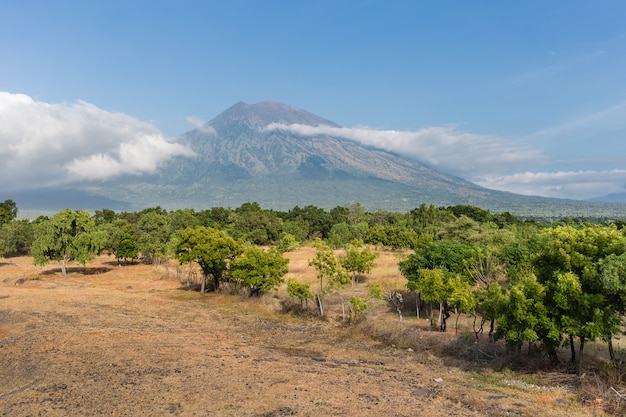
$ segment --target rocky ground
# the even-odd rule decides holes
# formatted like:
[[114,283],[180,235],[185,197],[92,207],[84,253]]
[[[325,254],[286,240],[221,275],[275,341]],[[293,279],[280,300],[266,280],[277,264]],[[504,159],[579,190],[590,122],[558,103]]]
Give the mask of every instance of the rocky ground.
[[56,264],[43,268],[32,266],[32,258],[0,259],[0,416],[428,416],[568,416],[601,415],[600,409],[581,405],[575,392],[502,380],[447,364],[444,359],[391,346],[356,335],[332,323],[263,314],[250,303],[225,295],[200,295],[187,289],[152,266],[138,265],[118,267],[105,257],[85,268],[73,267],[67,277],[62,277]]

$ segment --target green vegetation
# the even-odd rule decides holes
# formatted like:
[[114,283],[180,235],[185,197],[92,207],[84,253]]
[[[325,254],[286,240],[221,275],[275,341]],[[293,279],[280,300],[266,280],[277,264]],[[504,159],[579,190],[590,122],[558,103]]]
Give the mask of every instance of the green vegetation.
[[[626,310],[626,240],[623,227],[626,219],[601,220],[564,218],[552,223],[521,219],[509,213],[493,214],[481,208],[469,206],[439,207],[422,205],[407,213],[380,211],[368,212],[359,204],[327,210],[315,206],[295,207],[288,211],[265,210],[255,203],[247,203],[236,209],[218,207],[197,212],[190,209],[169,212],[159,207],[133,212],[96,211],[93,216],[85,211],[62,210],[51,217],[41,217],[33,221],[16,220],[17,209],[11,200],[0,204],[0,256],[32,255],[37,265],[58,261],[65,276],[67,262],[86,263],[103,251],[123,261],[137,259],[154,263],[174,257],[182,267],[196,265],[202,272],[200,291],[220,291],[222,282],[238,289],[245,288],[249,295],[272,291],[283,284],[287,268],[286,252],[306,243],[316,249],[308,264],[317,271],[317,281],[312,286],[292,278],[286,284],[286,293],[308,307],[308,301],[314,299],[320,316],[325,316],[325,297],[334,290],[340,293],[343,307],[350,309],[350,318],[366,317],[368,300],[341,289],[348,283],[358,284],[358,277],[369,273],[375,265],[380,247],[399,251],[399,269],[408,282],[405,291],[389,291],[386,297],[401,319],[403,310],[411,308],[402,300],[415,297],[417,317],[425,307],[434,329],[446,332],[448,319],[456,313],[456,329],[461,314],[473,317],[476,339],[487,327],[490,340],[501,343],[513,351],[539,353],[556,362],[561,347],[568,346],[571,360],[582,373],[585,346],[596,340],[606,343],[611,359],[618,359],[611,341],[619,333]],[[382,298],[384,291],[378,285],[375,298]]]
[[229,270],[229,262],[234,260],[243,250],[241,243],[234,240],[223,231],[208,227],[202,226],[177,231],[176,236],[176,250],[175,248],[176,259],[183,265],[194,262],[201,268],[203,275],[200,292],[204,293],[208,283],[208,291],[218,291],[225,273]]
[[258,247],[248,245],[241,256],[235,258],[230,265],[232,279],[236,282],[250,290],[249,295],[259,295],[264,292],[270,291],[282,284],[284,275],[289,271],[287,267],[290,260],[283,258],[282,253],[275,248],[272,248],[266,251]]
[[34,228],[34,239],[31,250],[36,265],[45,265],[51,261],[58,261],[61,265],[62,275],[66,275],[67,262],[71,260],[83,264],[92,260],[101,250],[107,237],[102,230],[96,230],[95,221],[87,211],[75,211],[68,209],[59,212],[48,219],[40,219]]
[[315,295],[321,318],[325,316],[324,303],[325,296],[334,288],[341,288],[350,281],[349,273],[341,265],[337,259],[333,251],[328,245],[318,238],[311,244],[316,250],[315,257],[309,261],[309,266],[313,266],[318,272],[317,277],[319,281],[319,288]]

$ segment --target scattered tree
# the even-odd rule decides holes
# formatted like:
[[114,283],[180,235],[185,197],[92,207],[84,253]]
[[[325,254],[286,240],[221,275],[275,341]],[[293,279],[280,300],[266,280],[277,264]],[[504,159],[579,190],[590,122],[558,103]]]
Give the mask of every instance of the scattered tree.
[[379,252],[373,252],[369,246],[365,246],[361,240],[353,240],[347,247],[345,255],[340,258],[340,264],[351,274],[352,286],[357,282],[357,274],[363,274],[370,273],[372,269],[376,266],[376,260],[379,256]]
[[43,266],[52,261],[60,262],[63,276],[67,276],[67,262],[73,261],[83,264],[90,261],[100,253],[106,239],[105,234],[101,231],[95,231],[95,222],[87,211],[74,211],[69,208],[58,212],[48,220],[42,220],[36,224],[34,232],[35,239],[31,249],[35,264]]
[[267,292],[279,286],[283,281],[283,277],[288,271],[288,267],[289,259],[283,258],[282,253],[275,248],[265,251],[261,248],[249,245],[244,250],[243,254],[232,261],[230,265],[230,274],[233,280],[250,289],[249,296],[258,295],[262,292]]
[[196,226],[198,227],[177,231],[176,236],[177,240],[176,244],[175,253],[176,259],[183,265],[193,262],[197,263],[202,271],[203,275],[200,292],[204,293],[206,288],[210,291],[217,291],[223,278],[229,267],[230,262],[242,253],[243,249],[241,244],[229,236],[223,231],[203,226]]
[[313,245],[316,249],[316,254],[314,258],[309,261],[309,265],[315,267],[318,272],[317,277],[319,281],[319,290],[316,294],[316,300],[321,317],[325,316],[324,305],[324,299],[326,294],[334,288],[338,287],[340,288],[350,281],[349,275],[345,269],[338,262],[333,250],[325,243],[317,238]]
[[314,295],[310,288],[310,285],[299,282],[294,279],[289,279],[287,283],[287,292],[289,296],[296,298],[300,301],[301,308],[305,302],[308,309],[308,300],[314,299]]

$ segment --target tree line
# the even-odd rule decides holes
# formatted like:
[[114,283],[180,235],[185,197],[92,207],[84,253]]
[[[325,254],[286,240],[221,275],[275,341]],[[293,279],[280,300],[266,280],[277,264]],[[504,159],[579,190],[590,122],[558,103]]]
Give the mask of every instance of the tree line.
[[[319,285],[313,288],[291,279],[287,284],[288,294],[303,303],[313,300],[323,317],[325,296],[330,290],[356,281],[357,276],[373,269],[377,254],[372,248],[383,247],[406,252],[397,265],[408,281],[406,291],[414,293],[416,315],[426,314],[434,328],[446,332],[451,314],[473,316],[476,338],[485,331],[493,341],[502,340],[511,350],[540,350],[554,361],[558,361],[557,350],[564,344],[569,346],[572,362],[577,362],[581,370],[585,344],[598,339],[606,342],[612,359],[617,357],[612,344],[613,336],[619,334],[626,309],[626,241],[624,237],[624,219],[597,221],[565,218],[550,222],[521,219],[509,213],[494,214],[475,206],[434,207],[423,204],[407,213],[397,213],[378,210],[370,212],[358,204],[326,210],[315,206],[295,207],[287,212],[263,209],[256,203],[246,203],[235,209],[219,207],[198,211],[187,209],[169,211],[156,207],[136,212],[116,212],[106,209],[93,212],[62,210],[49,217],[43,216],[31,221],[17,220],[17,207],[12,200],[0,204],[0,256],[32,255],[36,264],[58,261],[65,275],[68,261],[85,264],[104,251],[122,262],[136,261],[153,262],[174,258],[182,265],[197,265],[203,273],[201,291],[217,291],[224,280],[248,289],[252,295],[271,290],[282,283],[289,262],[282,254],[309,242],[317,251],[310,263],[318,272]],[[368,307],[363,299],[353,297],[346,304],[351,317],[361,313]],[[402,298],[399,294],[386,294],[402,318]],[[380,289],[371,288],[371,296],[381,298]],[[334,251],[342,247],[344,255],[337,258]]]

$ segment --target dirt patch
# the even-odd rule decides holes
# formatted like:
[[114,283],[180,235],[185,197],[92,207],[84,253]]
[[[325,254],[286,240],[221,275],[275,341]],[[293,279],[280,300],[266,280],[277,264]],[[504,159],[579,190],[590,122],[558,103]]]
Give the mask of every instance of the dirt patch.
[[[412,416],[416,415],[477,416],[572,416],[599,415],[599,410],[581,407],[574,394],[536,391],[476,379],[473,374],[454,367],[446,367],[440,359],[406,349],[399,349],[362,337],[356,337],[335,324],[282,316],[264,317],[239,307],[240,300],[231,296],[229,308],[223,308],[224,295],[202,295],[182,289],[175,279],[164,276],[163,269],[145,265],[111,266],[109,258],[102,257],[84,275],[77,266],[65,279],[54,264],[47,268],[34,267],[30,258],[17,258],[0,265],[0,415],[5,416],[315,416]],[[17,279],[24,279],[22,285],[14,285]]]

